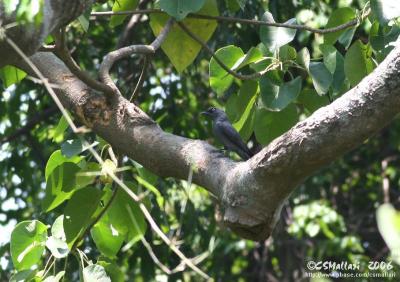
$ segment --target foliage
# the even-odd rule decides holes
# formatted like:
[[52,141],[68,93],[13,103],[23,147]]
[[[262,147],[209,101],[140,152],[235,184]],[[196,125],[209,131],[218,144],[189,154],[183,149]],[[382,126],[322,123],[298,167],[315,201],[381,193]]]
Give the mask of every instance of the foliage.
[[[164,233],[190,258],[200,255],[200,266],[209,276],[226,281],[265,281],[273,276],[278,280],[294,281],[305,277],[307,260],[360,263],[359,273],[372,272],[368,267],[371,261],[398,262],[399,232],[398,215],[392,206],[380,204],[387,198],[398,208],[400,163],[397,154],[400,147],[399,120],[364,145],[308,179],[290,197],[282,212],[280,223],[269,240],[262,242],[252,242],[241,239],[216,224],[211,197],[201,188],[191,183],[190,174],[187,181],[159,178],[139,164],[124,159],[120,167],[105,141],[91,133],[84,135],[105,161],[100,164],[94,159],[86,144],[68,129],[65,118],[54,114],[39,119],[38,123],[5,142],[0,141],[0,198],[2,203],[0,217],[0,234],[11,233],[10,240],[0,242],[0,277],[11,280],[58,281],[64,277],[64,281],[123,281],[134,278],[139,281],[164,280],[166,275],[157,265],[142,241],[148,242],[159,261],[175,272],[169,275],[171,280],[196,281],[200,278],[182,263],[149,227],[139,206],[122,190],[118,190],[109,175],[110,171],[122,175],[130,190],[138,195]],[[169,15],[184,24],[215,51],[215,55],[232,71],[245,75],[263,73],[248,80],[241,80],[229,73],[192,38],[175,24],[162,47],[152,60],[143,88],[136,102],[166,131],[191,138],[208,139],[209,131],[197,114],[210,105],[224,107],[229,118],[245,140],[266,145],[292,127],[297,122],[340,96],[358,83],[376,67],[392,49],[390,44],[400,36],[400,25],[396,18],[400,16],[399,4],[395,0],[371,1],[371,15],[365,18],[366,1],[246,1],[242,0],[160,1],[159,5],[167,14],[154,13],[134,27],[133,41],[149,43],[160,33]],[[0,98],[0,136],[11,136],[28,125],[31,119],[52,106],[52,102],[41,86],[22,78],[26,75],[15,67],[7,66],[0,70],[3,92]],[[95,75],[98,65],[106,53],[115,46],[130,16],[115,15],[106,20],[97,19],[89,24],[86,16],[68,25],[66,37],[68,44],[75,47],[74,56],[82,68]],[[300,29],[227,23],[189,17],[192,12],[211,16],[221,15],[306,25],[317,28],[333,27],[358,19],[360,24],[335,32],[322,35]],[[119,89],[128,97],[135,87],[142,64],[141,58],[134,57],[120,63],[116,71]],[[16,1],[17,24],[24,25],[41,22],[41,9],[28,6],[41,1]],[[119,0],[94,5],[92,11],[124,11],[136,8],[139,1]],[[392,271],[399,275],[399,269],[396,263]],[[11,1],[4,1],[11,13]],[[388,184],[391,190],[381,189]]]

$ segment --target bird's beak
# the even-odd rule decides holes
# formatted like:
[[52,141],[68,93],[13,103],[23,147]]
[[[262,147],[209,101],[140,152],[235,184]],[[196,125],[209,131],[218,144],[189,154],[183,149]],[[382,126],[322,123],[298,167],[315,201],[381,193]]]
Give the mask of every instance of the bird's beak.
[[205,111],[200,113],[203,115],[210,116],[210,113],[207,111]]

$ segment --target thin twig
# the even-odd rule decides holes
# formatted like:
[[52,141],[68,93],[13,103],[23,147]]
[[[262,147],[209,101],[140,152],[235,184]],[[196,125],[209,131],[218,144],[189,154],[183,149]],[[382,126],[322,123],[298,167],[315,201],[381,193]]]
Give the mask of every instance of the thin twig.
[[[281,27],[299,30],[304,30],[320,34],[324,34],[336,32],[350,27],[355,26],[359,23],[358,19],[355,19],[343,24],[339,25],[335,27],[322,29],[314,28],[304,25],[277,23],[268,22],[260,20],[249,19],[245,19],[233,17],[219,16],[215,16],[193,13],[187,15],[188,18],[194,18],[208,20],[214,20],[220,22],[226,22],[246,24],[260,26],[264,26]],[[143,9],[145,10],[121,11],[115,12],[111,11],[99,12],[92,12],[90,16],[98,17],[103,16],[124,15],[143,14],[160,13],[165,14],[165,12],[159,9]]]
[[[145,235],[141,235],[140,238],[141,241],[147,250],[150,256],[156,265],[160,267],[160,269],[169,275],[173,273],[172,272],[167,266],[160,262],[160,261],[155,254],[151,246],[147,241],[144,236]],[[131,210],[127,204],[126,208],[128,212],[130,218],[136,229],[139,230],[140,228]]]
[[110,70],[114,63],[122,58],[127,57],[133,54],[154,54],[156,50],[160,47],[162,43],[165,39],[170,29],[173,24],[173,19],[169,19],[160,34],[156,38],[150,45],[132,45],[115,50],[108,53],[105,57],[100,66],[99,72],[100,80],[119,94],[119,90],[113,81],[110,75]]
[[132,102],[134,98],[142,87],[144,81],[145,75],[146,69],[147,71],[148,63],[148,57],[146,54],[143,59],[143,64],[140,76],[139,77],[138,81],[132,94],[129,100],[131,102]]
[[213,50],[199,37],[191,31],[181,22],[177,22],[177,23],[181,28],[186,33],[204,48],[214,59],[223,69],[231,75],[241,80],[253,80],[258,78],[276,67],[273,63],[269,67],[262,71],[253,73],[248,75],[238,73],[232,70],[227,66],[218,58]]

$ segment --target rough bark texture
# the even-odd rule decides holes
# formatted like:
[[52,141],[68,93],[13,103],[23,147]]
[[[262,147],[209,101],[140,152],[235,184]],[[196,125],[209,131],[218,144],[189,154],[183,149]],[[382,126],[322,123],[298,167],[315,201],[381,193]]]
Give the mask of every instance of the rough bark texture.
[[73,112],[78,119],[120,151],[162,177],[171,177],[186,179],[190,169],[193,169],[193,182],[204,187],[218,198],[221,207],[220,217],[223,222],[241,237],[256,240],[265,239],[270,235],[284,201],[300,182],[311,174],[349,150],[361,144],[364,140],[389,123],[400,110],[400,41],[396,41],[394,49],[372,74],[367,77],[357,86],[329,105],[320,109],[307,119],[299,123],[246,162],[235,162],[225,157],[216,149],[204,141],[190,139],[164,132],[155,122],[136,106],[117,94],[112,101],[107,101],[105,97],[96,93],[71,73],[64,63],[51,53],[37,53],[30,58],[49,81],[60,86],[57,93],[64,106]]

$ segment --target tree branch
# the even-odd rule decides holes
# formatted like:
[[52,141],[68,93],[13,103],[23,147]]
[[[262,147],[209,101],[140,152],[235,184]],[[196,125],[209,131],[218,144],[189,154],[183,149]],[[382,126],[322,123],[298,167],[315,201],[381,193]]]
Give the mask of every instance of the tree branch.
[[[188,139],[165,132],[136,106],[121,96],[111,105],[107,104],[104,98],[91,93],[86,85],[71,74],[67,67],[53,55],[49,53],[38,53],[31,58],[37,66],[52,82],[60,85],[56,95],[86,123],[90,120],[93,131],[109,142],[115,148],[162,177],[172,177],[184,179],[193,168],[193,182],[204,187],[219,199],[221,206],[221,220],[241,237],[257,240],[265,239],[269,236],[276,222],[283,202],[300,182],[311,174],[349,150],[361,144],[369,137],[389,123],[400,110],[400,41],[396,41],[395,47],[383,62],[357,86],[329,105],[318,110],[312,115],[272,142],[247,162],[235,162],[223,156],[221,152],[204,141]],[[63,80],[64,76],[70,77],[67,83]],[[95,115],[100,111],[103,115]]]
[[[303,25],[267,22],[266,21],[250,19],[245,19],[233,17],[219,16],[213,16],[201,14],[194,13],[190,13],[186,16],[189,18],[192,18],[208,20],[212,20],[220,22],[225,22],[246,24],[258,26],[263,26],[282,27],[292,29],[309,31],[314,33],[323,34],[331,33],[346,29],[347,28],[358,25],[359,21],[358,19],[355,19],[343,24],[339,25],[335,27],[322,29],[314,28],[304,25]],[[149,14],[154,13],[167,14],[160,9],[142,9],[144,10],[123,11],[113,12],[115,11],[96,12],[92,12],[91,16],[97,17],[119,15],[132,15]],[[369,10],[362,15],[361,20],[368,16]]]
[[112,79],[109,72],[114,63],[122,58],[127,57],[133,54],[154,54],[156,50],[160,47],[162,43],[165,39],[173,23],[173,19],[169,19],[164,28],[161,32],[150,45],[133,45],[125,47],[109,52],[105,57],[103,61],[100,66],[99,73],[100,78],[103,83],[110,87],[117,93],[119,93],[119,91]]

